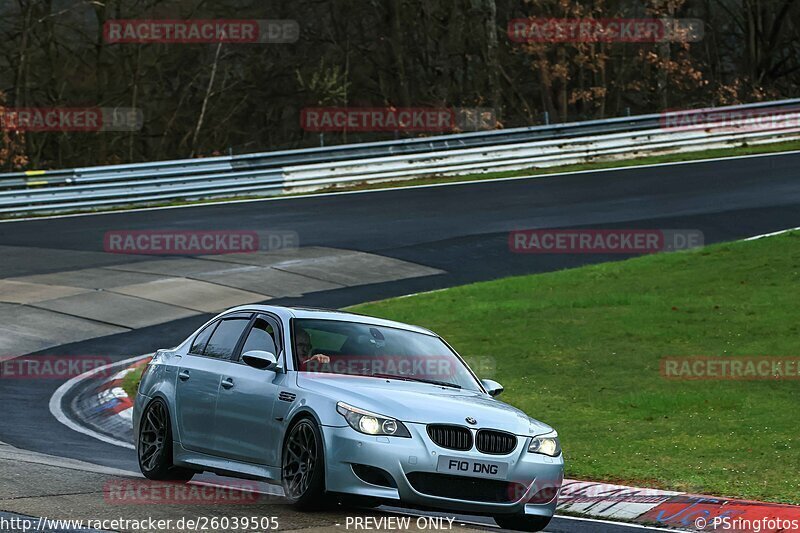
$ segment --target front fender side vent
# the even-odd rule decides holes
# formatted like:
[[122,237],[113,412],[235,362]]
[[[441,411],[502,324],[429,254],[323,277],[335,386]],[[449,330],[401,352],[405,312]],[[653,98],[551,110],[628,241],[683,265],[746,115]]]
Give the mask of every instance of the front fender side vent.
[[293,402],[296,398],[296,394],[286,391],[281,391],[279,394],[279,400],[289,402],[289,403]]

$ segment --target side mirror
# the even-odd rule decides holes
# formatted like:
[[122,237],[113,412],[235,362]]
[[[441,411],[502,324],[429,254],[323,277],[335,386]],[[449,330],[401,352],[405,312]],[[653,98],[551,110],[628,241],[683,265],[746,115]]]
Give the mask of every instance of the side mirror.
[[275,371],[278,370],[278,364],[276,355],[270,352],[258,350],[252,350],[242,354],[242,361],[249,366],[261,370],[271,370]]
[[502,393],[504,391],[504,387],[502,385],[495,381],[487,379],[482,379],[481,383],[486,390],[490,396],[495,397]]

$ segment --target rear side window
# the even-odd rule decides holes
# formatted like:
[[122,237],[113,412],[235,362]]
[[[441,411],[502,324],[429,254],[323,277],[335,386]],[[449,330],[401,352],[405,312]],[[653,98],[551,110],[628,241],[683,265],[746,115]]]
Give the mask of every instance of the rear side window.
[[190,349],[190,353],[199,355],[203,355],[204,352],[209,339],[217,326],[220,322],[214,322],[202,330],[195,338]]
[[211,336],[205,348],[203,355],[216,358],[225,359],[230,359],[245,328],[249,323],[249,318],[235,318],[231,319],[226,319],[221,321]]

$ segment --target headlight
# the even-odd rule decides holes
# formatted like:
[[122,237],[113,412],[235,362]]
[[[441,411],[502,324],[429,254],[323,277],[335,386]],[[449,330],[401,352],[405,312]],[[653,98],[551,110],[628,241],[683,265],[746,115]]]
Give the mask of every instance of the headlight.
[[529,452],[547,455],[552,457],[556,457],[561,454],[561,448],[559,438],[555,432],[548,434],[534,437],[529,445],[528,450]]
[[368,435],[381,435],[410,438],[411,435],[407,428],[398,420],[390,418],[355,407],[342,402],[337,402],[337,412],[344,416],[349,425],[355,430]]

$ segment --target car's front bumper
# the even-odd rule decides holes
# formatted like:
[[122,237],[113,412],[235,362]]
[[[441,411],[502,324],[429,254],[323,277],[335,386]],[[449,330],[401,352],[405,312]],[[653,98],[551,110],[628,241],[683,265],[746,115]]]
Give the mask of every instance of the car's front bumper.
[[[358,432],[349,427],[322,427],[326,464],[326,487],[327,491],[379,498],[415,506],[480,514],[520,514],[553,516],[557,501],[556,496],[563,480],[563,455],[555,458],[527,452],[530,437],[518,437],[517,445],[512,453],[505,455],[484,454],[474,449],[464,452],[441,448],[431,441],[423,424],[405,423],[411,433],[411,438],[369,436]],[[438,459],[442,455],[450,457],[508,463],[508,472],[503,480],[485,481],[481,478],[458,479],[437,474]],[[354,472],[354,465],[363,476],[362,466],[381,469],[390,475],[392,484],[368,482]],[[470,486],[470,491],[447,487],[442,490],[431,488],[433,484]],[[424,477],[429,483],[420,483],[420,477]],[[508,488],[501,487],[504,482]]]

